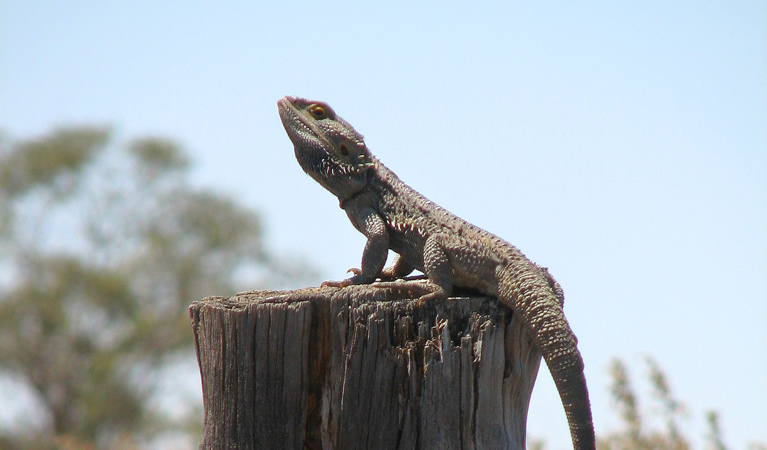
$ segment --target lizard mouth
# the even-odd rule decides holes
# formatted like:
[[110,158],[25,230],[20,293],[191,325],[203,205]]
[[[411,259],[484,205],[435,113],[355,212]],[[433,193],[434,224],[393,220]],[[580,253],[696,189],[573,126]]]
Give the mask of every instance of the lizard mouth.
[[329,143],[325,142],[320,138],[321,134],[314,129],[310,120],[304,117],[296,103],[309,103],[308,101],[300,98],[290,96],[286,96],[278,101],[278,107],[281,120],[286,131],[290,138],[294,142],[300,142],[305,145],[318,146],[324,150]]

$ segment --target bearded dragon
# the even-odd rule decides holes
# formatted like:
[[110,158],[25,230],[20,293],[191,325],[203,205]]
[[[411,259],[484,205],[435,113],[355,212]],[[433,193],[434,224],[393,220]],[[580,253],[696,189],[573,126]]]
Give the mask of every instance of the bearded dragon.
[[[556,384],[567,418],[575,450],[595,450],[595,438],[583,361],[577,346],[577,340],[564,316],[562,288],[546,269],[528,260],[520,250],[498,237],[463,220],[429,200],[407,185],[370,153],[361,135],[326,103],[287,96],[278,102],[280,118],[294,146],[296,159],[306,173],[337,197],[352,223],[367,239],[359,269],[351,269],[353,276],[342,281],[325,282],[325,285],[344,287],[349,285],[371,283],[379,279],[392,281],[376,284],[385,287],[412,287],[415,282],[400,279],[415,270],[423,272],[427,280],[419,283],[420,302],[448,298],[454,286],[473,288],[498,300],[519,315],[544,359]],[[390,248],[397,254],[392,266],[384,268]]]

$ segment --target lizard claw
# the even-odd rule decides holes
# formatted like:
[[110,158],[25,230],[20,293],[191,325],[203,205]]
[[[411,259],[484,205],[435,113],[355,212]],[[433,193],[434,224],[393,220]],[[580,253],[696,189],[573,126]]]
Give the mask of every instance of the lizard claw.
[[353,267],[347,270],[347,273],[351,273],[355,275],[359,275],[362,272],[361,269]]

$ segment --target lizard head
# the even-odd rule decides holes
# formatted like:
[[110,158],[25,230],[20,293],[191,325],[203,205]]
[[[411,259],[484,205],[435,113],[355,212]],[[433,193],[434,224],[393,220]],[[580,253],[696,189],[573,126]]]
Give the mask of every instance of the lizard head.
[[338,116],[326,103],[287,96],[278,102],[279,113],[286,132],[294,145],[295,155],[303,170],[343,202],[364,188],[368,180],[368,169],[373,166],[373,159],[365,144],[362,136],[348,123]]

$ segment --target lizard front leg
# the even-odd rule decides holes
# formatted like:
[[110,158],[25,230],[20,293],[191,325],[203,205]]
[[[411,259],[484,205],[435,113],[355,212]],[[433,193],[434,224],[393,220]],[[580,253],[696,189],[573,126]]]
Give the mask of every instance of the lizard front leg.
[[361,219],[359,228],[367,238],[367,241],[362,256],[360,269],[349,269],[355,274],[351,277],[341,281],[326,281],[321,286],[343,287],[356,284],[365,284],[372,283],[381,273],[385,264],[388,255],[389,243],[389,236],[384,221],[373,209],[367,208],[361,212]]
[[445,249],[446,236],[442,234],[435,234],[426,239],[423,250],[424,270],[427,278],[426,282],[400,280],[378,283],[374,286],[407,291],[420,294],[419,303],[431,300],[447,298],[452,293],[453,272],[448,255]]

